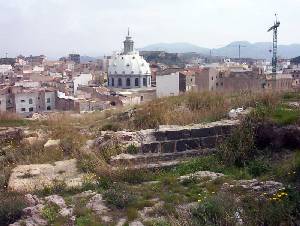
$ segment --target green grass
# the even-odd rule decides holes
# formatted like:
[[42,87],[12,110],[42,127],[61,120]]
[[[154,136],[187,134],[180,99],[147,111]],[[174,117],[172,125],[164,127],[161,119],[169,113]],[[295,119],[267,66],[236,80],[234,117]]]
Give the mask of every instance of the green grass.
[[95,219],[96,218],[91,215],[92,214],[86,214],[88,215],[80,216],[77,218],[76,219],[75,225],[78,226],[103,226],[103,224],[99,223],[99,220]]
[[288,109],[283,107],[279,107],[275,109],[274,112],[271,113],[270,118],[277,123],[281,125],[286,125],[293,124],[299,121],[300,115],[300,111],[296,109]]
[[286,93],[282,95],[282,99],[288,101],[293,101],[300,100],[300,93],[298,92],[289,92],[287,93]]
[[54,205],[50,205],[48,204],[43,208],[42,213],[43,218],[45,218],[48,222],[50,224],[54,223],[58,216],[59,208],[58,206],[53,204]]
[[0,122],[0,127],[15,127],[28,126],[32,124],[32,122],[28,120],[22,119],[1,119]]

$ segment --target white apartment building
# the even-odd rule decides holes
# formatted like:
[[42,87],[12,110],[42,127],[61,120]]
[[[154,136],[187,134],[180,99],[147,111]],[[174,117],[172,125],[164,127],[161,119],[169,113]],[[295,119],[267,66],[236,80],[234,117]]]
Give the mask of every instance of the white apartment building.
[[12,70],[12,66],[10,65],[0,65],[0,74],[2,74],[10,72]]
[[93,80],[93,75],[91,74],[81,74],[77,76],[78,77],[73,78],[73,91],[75,96],[77,91],[77,90],[79,86],[86,86],[90,83],[89,82]]
[[39,112],[52,111],[55,109],[56,105],[56,91],[41,89],[30,89],[26,90],[22,90],[14,94],[15,110],[16,113],[25,115],[29,115],[33,113]]
[[171,96],[175,96],[179,95],[180,90],[179,87],[179,72],[172,72],[170,73],[157,75],[156,78],[156,91],[157,97]]
[[15,105],[16,113],[21,114],[27,114],[37,112],[41,107],[38,102],[39,94],[40,93],[36,92],[29,90],[31,91],[16,93],[15,96]]
[[56,105],[55,106],[56,100],[56,93],[53,91],[45,91],[45,111],[52,111],[54,110]]

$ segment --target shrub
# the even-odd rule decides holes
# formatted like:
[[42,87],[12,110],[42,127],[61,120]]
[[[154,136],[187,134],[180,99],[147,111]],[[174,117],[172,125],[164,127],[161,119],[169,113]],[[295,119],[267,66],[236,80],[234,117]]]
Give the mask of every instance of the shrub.
[[233,164],[240,167],[245,165],[247,161],[251,160],[255,157],[256,153],[255,142],[255,121],[250,117],[246,117],[237,128],[234,129],[230,135],[223,140],[219,145],[218,150],[219,150],[218,154],[221,160],[227,165],[231,165]]
[[235,212],[236,214],[237,209],[237,205],[236,205],[234,197],[229,194],[220,193],[216,195],[209,197],[206,199],[201,203],[199,203],[198,207],[192,211],[192,218],[194,225],[236,225]]
[[146,225],[149,226],[171,226],[171,224],[165,220],[153,220],[149,222],[146,222]]
[[43,209],[42,211],[42,215],[50,224],[54,223],[54,222],[58,216],[59,208],[57,205],[53,204],[49,205],[48,203]]
[[113,183],[112,178],[108,175],[103,175],[99,177],[98,182],[98,186],[103,189],[105,189],[105,190],[110,188]]
[[264,197],[258,198],[254,197],[252,193],[243,194],[237,198],[235,195],[229,192],[223,193],[222,192],[203,200],[204,201],[199,202],[198,207],[192,211],[192,218],[194,225],[236,225],[240,219],[245,225],[297,225],[300,214],[299,204],[300,202],[300,196],[298,191],[294,190],[286,190],[287,196],[275,199],[269,199],[268,197],[262,198]]
[[22,195],[15,193],[5,192],[1,192],[0,195],[0,225],[7,225],[16,221],[22,216],[22,209],[26,207],[25,201],[23,195]]
[[130,207],[126,210],[126,213],[128,221],[132,221],[136,219],[137,217],[138,219],[138,212],[136,208]]
[[125,151],[129,154],[137,154],[139,150],[134,144],[130,144],[127,148],[127,151]]
[[267,162],[260,160],[253,160],[255,161],[250,161],[247,165],[247,170],[251,176],[258,177],[269,171],[270,171],[270,167]]
[[108,123],[104,125],[103,125],[101,129],[103,131],[118,131],[120,129],[120,125],[117,123]]
[[242,217],[244,221],[249,223],[249,225],[296,225],[299,223],[298,220],[300,216],[300,209],[299,205],[300,201],[300,196],[298,191],[294,190],[286,190],[288,196],[279,200],[274,200],[254,199],[252,195],[246,195],[241,201],[241,207],[243,210]]
[[45,186],[40,192],[42,195],[49,195],[57,193],[62,193],[66,191],[66,183],[64,181],[54,180],[52,184],[52,185]]
[[127,189],[124,185],[119,184],[115,184],[113,187],[104,192],[104,198],[107,202],[107,203],[116,207],[120,209],[123,209],[128,206],[134,202],[136,198],[134,194]]
[[153,175],[152,175],[150,171],[144,170],[142,169],[138,170],[122,169],[117,170],[112,176],[114,180],[124,182],[126,182],[130,184],[138,184],[147,181],[151,180]]
[[81,216],[77,217],[76,220],[75,225],[78,226],[103,226],[103,224],[99,223],[99,220],[95,219],[89,212],[88,214]]

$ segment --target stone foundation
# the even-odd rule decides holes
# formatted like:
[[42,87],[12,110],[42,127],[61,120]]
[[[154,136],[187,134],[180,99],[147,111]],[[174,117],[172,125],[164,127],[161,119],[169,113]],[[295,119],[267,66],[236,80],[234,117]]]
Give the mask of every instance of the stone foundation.
[[23,130],[19,128],[1,128],[0,131],[0,143],[14,140],[19,141],[23,138]]
[[203,124],[198,124],[187,126],[160,126],[158,130],[153,129],[143,130],[129,134],[132,136],[130,140],[131,143],[138,142],[138,153],[133,155],[125,154],[118,155],[111,158],[110,164],[114,166],[123,165],[135,167],[139,165],[146,164],[150,165],[155,164],[162,165],[170,161],[181,160],[194,157],[210,155],[216,152],[215,148],[218,142],[220,141],[229,134],[230,134],[231,130],[239,124],[239,120],[225,120],[216,122]]
[[198,124],[190,126],[162,126],[157,130],[143,130],[137,133],[141,138],[141,145],[140,152],[144,154],[149,153],[170,153],[181,152],[198,149],[214,148],[219,140],[222,140],[224,136],[227,136],[230,132],[240,121],[234,120],[224,120],[222,121],[204,124]]

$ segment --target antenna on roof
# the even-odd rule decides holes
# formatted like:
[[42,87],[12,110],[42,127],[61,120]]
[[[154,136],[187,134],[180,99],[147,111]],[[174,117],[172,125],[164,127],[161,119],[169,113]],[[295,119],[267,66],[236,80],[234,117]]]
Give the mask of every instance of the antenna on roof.
[[130,36],[130,28],[128,26],[128,36]]

